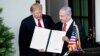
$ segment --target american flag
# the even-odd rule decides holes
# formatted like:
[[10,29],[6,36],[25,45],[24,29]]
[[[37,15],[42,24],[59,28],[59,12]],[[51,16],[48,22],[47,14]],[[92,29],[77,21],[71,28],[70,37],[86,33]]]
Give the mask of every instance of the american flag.
[[69,51],[79,51],[80,47],[79,49],[79,44],[78,35],[75,25],[73,25],[73,28],[71,37],[68,44]]

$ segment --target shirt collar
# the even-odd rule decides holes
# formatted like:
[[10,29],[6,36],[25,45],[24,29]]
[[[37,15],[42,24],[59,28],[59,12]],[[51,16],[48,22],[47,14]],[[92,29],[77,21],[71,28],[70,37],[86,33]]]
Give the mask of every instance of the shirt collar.
[[73,19],[72,18],[65,24],[70,25],[73,21]]

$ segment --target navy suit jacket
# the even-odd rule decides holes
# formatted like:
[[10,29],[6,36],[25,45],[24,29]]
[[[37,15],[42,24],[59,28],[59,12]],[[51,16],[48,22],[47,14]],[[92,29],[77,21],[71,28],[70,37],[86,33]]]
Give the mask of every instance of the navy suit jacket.
[[[34,30],[34,29],[36,25],[36,24],[32,15],[30,15],[30,16],[24,19],[21,24],[19,34],[19,44],[20,56],[40,56],[38,54],[38,50],[32,49],[31,50],[30,45],[32,37]],[[49,29],[53,29],[54,25],[54,23],[50,16],[44,15],[42,17],[44,25],[45,28]],[[42,33],[41,32],[41,34],[42,34]]]
[[[86,41],[85,32],[83,28],[80,24],[75,22],[78,26],[80,35],[81,45],[84,49],[84,46],[86,45],[84,45]],[[66,32],[66,36],[68,36],[69,40],[72,34],[73,26],[73,21],[69,28],[67,34]],[[64,53],[69,50],[68,49],[67,47],[68,43],[66,42],[64,42],[63,51],[62,49],[62,54],[60,55],[66,54]],[[56,22],[55,29],[58,30],[62,30],[62,25],[64,25],[60,22],[58,22],[57,24]]]

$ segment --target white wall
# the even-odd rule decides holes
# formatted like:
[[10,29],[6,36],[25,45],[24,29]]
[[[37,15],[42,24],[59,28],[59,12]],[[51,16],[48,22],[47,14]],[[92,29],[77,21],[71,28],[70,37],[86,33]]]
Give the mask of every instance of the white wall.
[[56,1],[52,0],[46,0],[48,1],[47,5],[48,11],[47,9],[48,15],[50,15],[52,17],[55,23],[59,21],[58,16],[59,18],[59,10],[62,6],[67,5],[68,5],[68,0],[54,0]]
[[96,42],[100,42],[100,0],[95,0],[95,11],[96,23]]
[[[14,38],[13,43],[15,44],[13,46],[14,46],[14,48],[15,48],[16,52],[15,53],[14,56],[19,56],[19,52],[18,51],[20,50],[18,49],[18,34],[19,34],[19,27],[20,27],[20,24],[22,20],[23,19],[28,16],[30,15],[30,6],[34,3],[35,3],[35,0],[0,0],[0,7],[2,7],[3,8],[3,11],[1,16],[4,18],[4,22],[6,26],[10,27],[11,28],[11,32],[13,32],[15,36],[15,38]],[[44,5],[45,1],[42,1],[42,3]],[[45,13],[45,10],[43,10],[43,13]],[[44,7],[44,6],[43,6]],[[44,8],[43,9],[44,9]]]

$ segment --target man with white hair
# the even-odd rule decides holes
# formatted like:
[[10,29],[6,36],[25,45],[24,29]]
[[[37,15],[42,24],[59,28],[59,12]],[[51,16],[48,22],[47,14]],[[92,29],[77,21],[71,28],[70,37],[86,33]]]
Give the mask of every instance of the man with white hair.
[[63,37],[64,44],[63,49],[61,54],[57,54],[57,56],[63,56],[68,50],[68,44],[72,34],[74,21],[78,26],[80,35],[80,38],[82,45],[83,48],[86,41],[85,35],[85,31],[84,30],[80,24],[75,22],[72,18],[71,15],[72,15],[71,8],[67,6],[65,6],[61,8],[59,12],[59,16],[60,22],[56,23],[55,28],[57,30],[67,31],[66,32],[66,36]]

